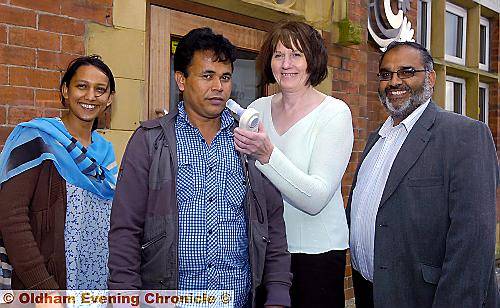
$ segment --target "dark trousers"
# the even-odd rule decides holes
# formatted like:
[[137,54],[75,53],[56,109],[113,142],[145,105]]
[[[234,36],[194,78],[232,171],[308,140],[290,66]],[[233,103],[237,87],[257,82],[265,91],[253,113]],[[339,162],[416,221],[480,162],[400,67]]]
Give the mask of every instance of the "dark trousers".
[[290,291],[291,295],[292,308],[323,308],[336,308],[345,306],[344,287],[344,282],[346,259],[346,250],[331,251],[319,254],[291,253],[291,271],[293,274],[292,286]]
[[352,271],[353,288],[354,288],[356,308],[374,308],[373,297],[373,283],[366,279],[358,272],[353,268]]

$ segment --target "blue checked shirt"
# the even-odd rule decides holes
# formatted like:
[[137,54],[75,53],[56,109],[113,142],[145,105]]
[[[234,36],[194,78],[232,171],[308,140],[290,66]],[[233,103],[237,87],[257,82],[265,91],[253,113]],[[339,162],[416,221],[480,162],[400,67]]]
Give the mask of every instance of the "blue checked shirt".
[[179,210],[179,290],[234,290],[234,307],[243,307],[247,305],[249,291],[251,286],[248,246],[247,226],[243,201],[246,191],[245,180],[239,157],[234,147],[233,135],[231,128],[234,120],[226,108],[221,115],[221,127],[209,147],[203,138],[199,130],[190,123],[182,102],[178,104],[179,111],[175,125],[178,158],[177,195]]

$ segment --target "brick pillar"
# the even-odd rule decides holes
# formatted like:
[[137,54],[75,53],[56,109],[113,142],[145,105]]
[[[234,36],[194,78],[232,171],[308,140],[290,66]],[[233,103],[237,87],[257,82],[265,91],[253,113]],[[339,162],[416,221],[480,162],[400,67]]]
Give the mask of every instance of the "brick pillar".
[[[489,87],[489,106],[488,123],[494,139],[497,150],[497,156],[500,156],[500,118],[499,83],[491,83]],[[490,21],[490,35],[491,39],[490,44],[490,70],[496,74],[500,71],[499,51],[500,43],[500,32],[499,30],[500,20],[498,17]],[[497,201],[497,222],[500,222],[500,202]],[[497,200],[500,200],[500,190],[497,189]]]
[[[371,62],[374,61],[368,51],[372,48],[367,40],[368,38],[367,26],[368,0],[350,0],[348,4],[349,6],[349,20],[354,23],[360,25],[362,30],[361,37],[362,44],[345,47],[333,44],[329,45],[329,63],[334,69],[333,74],[332,95],[337,98],[344,100],[350,108],[353,120],[354,136],[354,143],[352,155],[342,182],[342,193],[344,197],[344,203],[346,204],[355,171],[357,166],[369,132],[369,125],[370,117],[368,111],[368,96],[367,96],[370,80],[367,70]],[[352,285],[352,270],[350,264],[350,256],[348,253],[345,283],[345,292],[346,300],[350,300],[354,297],[354,293]],[[374,60],[378,62],[378,54]]]

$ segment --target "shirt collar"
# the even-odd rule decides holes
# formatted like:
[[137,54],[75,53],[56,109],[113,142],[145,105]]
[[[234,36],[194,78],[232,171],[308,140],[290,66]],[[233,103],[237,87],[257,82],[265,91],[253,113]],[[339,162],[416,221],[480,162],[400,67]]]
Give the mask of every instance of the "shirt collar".
[[[428,105],[430,101],[430,99],[429,98],[426,102],[418,107],[413,112],[397,125],[396,126],[402,125],[406,130],[408,134],[421,116]],[[379,131],[379,135],[382,137],[386,137],[387,135],[393,127],[394,122],[392,118],[392,117],[389,116],[382,126],[380,130]]]
[[[227,108],[226,109],[225,107],[220,116],[221,118],[221,126],[220,131],[225,130],[232,126],[234,122],[234,119]],[[178,103],[178,118],[182,124],[187,125],[188,125],[194,128],[194,125],[190,122],[187,114],[185,110],[184,103],[183,101],[182,101]]]

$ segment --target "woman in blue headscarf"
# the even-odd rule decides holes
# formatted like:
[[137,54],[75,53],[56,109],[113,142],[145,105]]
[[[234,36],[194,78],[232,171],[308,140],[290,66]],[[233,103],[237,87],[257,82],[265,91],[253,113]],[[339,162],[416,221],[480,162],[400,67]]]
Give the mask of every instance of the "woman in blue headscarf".
[[11,276],[11,289],[105,289],[107,277],[108,237],[110,210],[116,182],[117,168],[112,144],[95,131],[96,118],[111,104],[115,91],[115,82],[111,70],[98,56],[84,56],[72,61],[62,79],[60,87],[62,103],[69,111],[60,118],[38,118],[18,125],[9,137],[0,156],[0,231],[12,269]]

